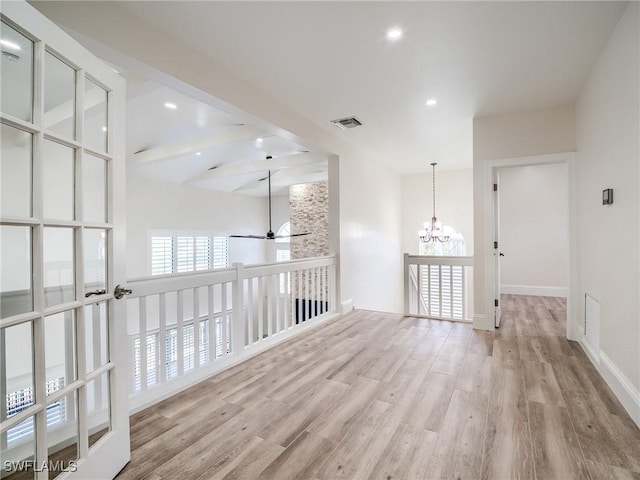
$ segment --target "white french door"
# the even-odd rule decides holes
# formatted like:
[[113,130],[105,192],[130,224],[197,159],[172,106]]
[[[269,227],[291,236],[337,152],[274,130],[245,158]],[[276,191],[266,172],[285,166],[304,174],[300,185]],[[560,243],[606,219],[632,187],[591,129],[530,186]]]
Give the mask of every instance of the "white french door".
[[129,459],[129,436],[127,390],[127,353],[125,303],[117,301],[113,293],[118,282],[124,282],[125,172],[124,149],[124,121],[125,83],[118,75],[24,1],[1,2],[2,23],[0,33],[1,60],[0,255],[0,437],[2,452],[1,478],[70,479],[113,478]]

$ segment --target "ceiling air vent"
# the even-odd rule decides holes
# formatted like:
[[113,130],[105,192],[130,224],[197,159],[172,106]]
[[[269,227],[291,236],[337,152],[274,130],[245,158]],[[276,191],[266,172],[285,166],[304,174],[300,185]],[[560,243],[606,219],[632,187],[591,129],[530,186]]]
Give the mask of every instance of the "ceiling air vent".
[[355,117],[341,118],[343,119],[332,120],[331,122],[339,128],[345,130],[354,128],[362,125],[362,122]]

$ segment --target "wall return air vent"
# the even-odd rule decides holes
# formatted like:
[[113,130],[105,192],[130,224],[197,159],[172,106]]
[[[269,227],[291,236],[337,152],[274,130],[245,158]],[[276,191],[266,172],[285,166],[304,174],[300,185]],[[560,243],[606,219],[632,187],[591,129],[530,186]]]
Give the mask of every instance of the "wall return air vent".
[[362,122],[355,117],[341,118],[343,119],[332,120],[331,122],[339,128],[344,130],[349,129],[355,128],[362,125]]

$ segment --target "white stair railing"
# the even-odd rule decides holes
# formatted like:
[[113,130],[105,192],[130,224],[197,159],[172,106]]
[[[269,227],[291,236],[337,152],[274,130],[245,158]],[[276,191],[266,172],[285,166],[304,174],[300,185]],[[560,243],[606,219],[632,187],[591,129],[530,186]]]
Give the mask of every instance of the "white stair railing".
[[471,321],[470,299],[472,298],[472,275],[470,271],[473,265],[473,257],[463,256],[454,257],[448,256],[425,256],[404,254],[405,295],[404,310],[405,315],[457,321]]
[[127,286],[134,291],[127,299],[127,320],[131,357],[131,409],[135,411],[169,396],[194,383],[300,332],[304,329],[329,318],[337,312],[335,287],[336,263],[335,255],[270,264],[252,265],[234,264],[231,268],[182,274],[157,276],[128,281]]

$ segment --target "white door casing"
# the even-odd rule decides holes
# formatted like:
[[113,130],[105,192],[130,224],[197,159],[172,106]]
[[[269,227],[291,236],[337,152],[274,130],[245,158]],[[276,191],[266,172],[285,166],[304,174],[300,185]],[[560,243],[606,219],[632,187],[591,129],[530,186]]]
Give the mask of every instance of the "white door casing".
[[493,195],[494,221],[494,269],[495,273],[494,282],[495,303],[494,324],[495,328],[499,328],[501,320],[500,289],[501,282],[500,273],[501,272],[500,265],[501,258],[500,245],[500,219],[499,186],[499,173],[498,169],[493,169]]
[[11,273],[13,279],[24,275],[26,290],[11,290],[9,275],[1,276],[2,313],[0,317],[0,398],[3,477],[28,467],[38,480],[50,478],[49,468],[61,472],[56,478],[80,479],[113,478],[129,460],[128,381],[129,376],[126,331],[126,302],[114,300],[114,286],[125,281],[125,80],[24,1],[2,2],[2,136],[15,142],[4,142],[2,165],[2,189],[10,193],[14,180],[27,171],[28,181],[10,198],[3,193],[1,208],[2,271],[8,272],[15,265],[27,266]]

